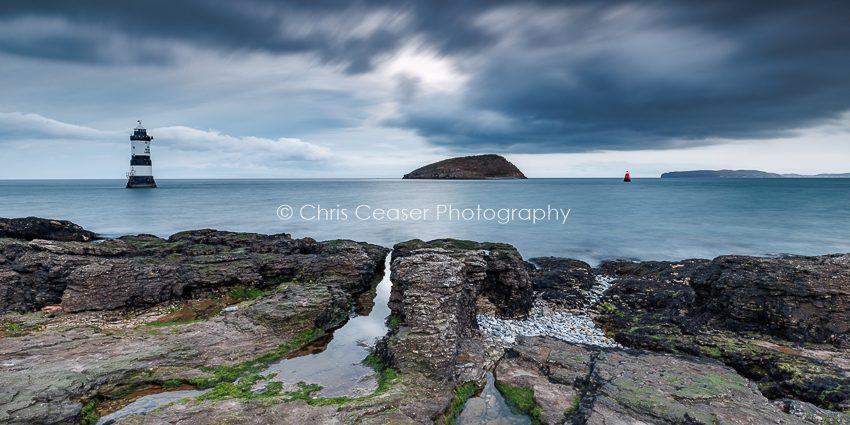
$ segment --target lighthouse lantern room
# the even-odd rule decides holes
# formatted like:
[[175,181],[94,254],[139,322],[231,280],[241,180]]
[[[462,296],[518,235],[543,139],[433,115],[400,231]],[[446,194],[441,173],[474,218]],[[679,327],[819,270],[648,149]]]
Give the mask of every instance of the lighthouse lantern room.
[[131,156],[130,165],[131,169],[127,176],[128,177],[127,188],[157,188],[156,184],[152,175],[152,163],[150,157],[150,142],[154,138],[147,134],[146,129],[141,125],[141,121],[138,121],[139,125],[135,128],[133,133],[130,137],[131,143]]

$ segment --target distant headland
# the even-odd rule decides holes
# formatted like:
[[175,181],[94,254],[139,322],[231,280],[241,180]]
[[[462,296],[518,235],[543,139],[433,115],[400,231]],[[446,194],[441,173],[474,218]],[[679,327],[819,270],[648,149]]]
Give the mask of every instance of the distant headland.
[[482,155],[452,158],[430,164],[417,169],[403,176],[403,179],[528,179],[525,175],[513,164],[500,155],[489,154]]
[[754,170],[696,170],[694,171],[679,171],[663,173],[660,178],[850,178],[850,173],[834,174],[801,175],[799,174],[780,174]]
[[663,173],[660,178],[782,178],[783,176],[779,174],[755,170],[698,170],[694,171],[678,171]]

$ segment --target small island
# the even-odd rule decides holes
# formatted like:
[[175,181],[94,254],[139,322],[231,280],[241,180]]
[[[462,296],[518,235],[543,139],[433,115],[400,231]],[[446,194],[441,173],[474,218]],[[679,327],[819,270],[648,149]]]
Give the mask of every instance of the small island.
[[528,179],[516,166],[500,155],[488,154],[482,155],[453,158],[444,160],[421,167],[403,176],[403,179]]

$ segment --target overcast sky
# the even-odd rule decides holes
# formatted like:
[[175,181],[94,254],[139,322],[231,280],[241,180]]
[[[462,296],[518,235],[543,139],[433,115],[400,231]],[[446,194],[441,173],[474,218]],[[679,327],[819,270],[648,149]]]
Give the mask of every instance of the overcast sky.
[[0,178],[122,178],[129,169],[129,134],[139,118],[153,137],[152,156],[155,178],[398,177],[422,165],[451,156],[501,153],[532,177],[614,177],[626,172],[648,177],[675,170],[732,168],[803,174],[850,172],[850,3],[844,1],[470,1],[466,2],[342,1],[66,1],[0,1]]

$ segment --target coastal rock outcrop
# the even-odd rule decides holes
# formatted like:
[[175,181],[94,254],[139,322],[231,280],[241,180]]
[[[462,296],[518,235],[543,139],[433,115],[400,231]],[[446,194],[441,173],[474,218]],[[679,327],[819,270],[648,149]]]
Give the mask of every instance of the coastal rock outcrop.
[[[546,424],[574,423],[591,424],[723,424],[790,424],[801,425],[807,423],[803,418],[784,412],[782,408],[769,402],[752,383],[721,363],[711,359],[680,355],[663,355],[637,350],[592,349],[588,347],[568,344],[552,339],[533,337],[519,337],[516,344],[498,364],[495,373],[498,384],[533,390],[535,403],[540,407],[539,419]],[[797,402],[796,408],[838,419],[834,423],[850,423],[839,414],[819,409],[807,403]]]
[[501,156],[493,154],[488,154],[447,159],[421,167],[403,176],[403,179],[523,179],[527,178],[516,166]]
[[[471,381],[479,383],[503,352],[505,344],[496,338],[482,334],[478,329],[477,312],[484,310],[507,317],[517,318],[527,316],[531,307],[532,289],[529,274],[529,266],[511,245],[446,239],[427,242],[414,240],[398,244],[393,248],[392,271],[393,287],[389,304],[392,314],[389,320],[392,329],[376,345],[376,355],[398,371],[405,393],[420,394],[399,403],[401,418],[392,418],[403,423],[411,419],[416,423],[444,423],[452,413],[455,385]],[[372,423],[383,423],[376,418]]]
[[487,361],[487,351],[483,346],[476,318],[481,310],[513,318],[525,317],[530,310],[532,290],[528,265],[513,247],[503,244],[493,244],[447,239],[426,242],[415,240],[395,245],[393,252],[392,273],[393,287],[390,300],[390,307],[399,324],[379,343],[378,352],[391,364],[405,370],[414,370],[434,378],[460,382],[481,379]]
[[[288,235],[265,235],[204,230],[178,233],[167,240],[150,235],[128,236],[96,243],[34,239],[0,238],[0,385],[0,423],[16,424],[93,423],[91,407],[104,398],[103,394],[118,394],[173,384],[204,388],[231,384],[238,377],[268,365],[349,317],[355,295],[367,288],[382,269],[389,249],[345,240],[318,242],[309,238],[292,240]],[[26,312],[60,303],[65,313],[58,316],[11,313]],[[216,298],[187,301],[208,296]]]
[[534,290],[545,300],[566,309],[579,310],[589,307],[590,303],[587,293],[595,283],[595,276],[591,266],[587,263],[571,259],[551,257],[530,258],[529,261],[537,266],[532,272],[531,277]]
[[331,325],[337,323],[348,315],[352,308],[352,301],[350,295],[340,289],[323,285],[314,285],[306,286],[295,285],[286,286],[272,295],[251,306],[250,310],[245,313],[253,322],[261,324],[275,332],[285,332],[301,334],[315,328],[326,329]]
[[216,316],[199,322],[161,327],[142,327],[110,332],[91,326],[73,326],[63,331],[49,330],[17,338],[4,338],[0,348],[0,407],[0,424],[40,424],[81,423],[83,405],[88,401],[97,400],[98,394],[124,391],[169,381],[216,384],[220,378],[214,372],[218,370],[230,370],[261,355],[269,359],[280,358],[282,345],[304,335],[316,335],[345,319],[351,310],[350,297],[337,289],[319,285],[284,285],[279,289],[268,293],[252,305],[244,305],[237,311]]
[[[593,298],[586,296],[598,277],[613,284],[590,310],[609,335],[625,346],[650,350],[642,351],[595,347],[546,338],[518,336],[502,357],[494,361],[497,385],[531,389],[541,423],[638,423],[653,424],[678,423],[708,424],[717,423],[848,423],[848,419],[837,411],[847,410],[850,385],[850,356],[838,337],[832,345],[800,345],[778,337],[815,338],[822,334],[811,330],[820,326],[837,326],[825,318],[842,310],[841,293],[831,286],[811,282],[792,294],[797,270],[841,283],[843,255],[804,258],[687,260],[676,262],[609,262],[596,269],[575,260],[547,258],[533,260],[539,267],[528,272],[539,298],[551,290],[548,302],[559,300],[559,292],[573,295],[585,304]],[[476,251],[482,245],[465,241],[442,240],[429,242],[411,241],[394,247],[394,313],[400,324],[379,344],[378,352],[402,370],[417,370],[432,378],[458,382],[480,379],[475,373],[490,363],[482,352],[494,342],[485,342],[475,326],[464,325],[475,287],[484,288],[480,270],[490,252]],[[767,314],[749,316],[758,326],[743,328],[736,317],[753,311],[756,299],[760,309],[780,309],[813,297],[832,300],[824,319],[799,327],[807,331],[788,333],[789,326],[772,326],[768,323],[786,323]],[[482,297],[479,291],[476,306],[480,309]],[[748,273],[765,278],[762,283]]]
[[677,262],[615,262],[602,264],[599,272],[613,275],[617,280],[595,307],[598,313],[596,320],[611,338],[627,346],[674,353],[684,353],[715,358],[734,368],[742,375],[758,383],[762,393],[771,398],[795,398],[840,411],[850,411],[850,355],[847,344],[850,307],[848,255],[829,255],[816,257],[763,258],[735,256],[719,257],[713,260],[689,260]]
[[85,230],[80,226],[68,221],[47,219],[34,217],[27,217],[25,218],[0,218],[0,238],[10,238],[27,240],[40,239],[63,241],[73,241],[86,242],[95,240],[97,237],[95,233]]
[[439,239],[426,242],[415,239],[394,245],[392,253],[392,261],[413,255],[419,250],[433,248],[446,250],[448,254],[479,255],[486,263],[483,278],[477,287],[475,295],[478,313],[486,313],[496,317],[507,319],[521,319],[527,316],[531,309],[534,290],[531,277],[534,266],[524,261],[516,248],[508,244],[451,239]]
[[696,293],[697,300],[706,314],[722,320],[729,329],[735,331],[755,331],[770,334],[792,341],[830,344],[850,349],[850,254],[813,257],[766,258],[739,256],[723,256],[716,258],[697,271],[692,278],[692,285]]
[[66,277],[67,284],[61,298],[62,309],[66,312],[76,312],[90,310],[112,310],[129,307],[143,307],[174,299],[181,299],[184,286],[189,282],[181,273],[182,269],[178,266],[166,264],[151,264],[123,259],[112,259],[92,262],[72,268]]
[[392,267],[392,279],[394,283],[391,298],[391,308],[394,317],[398,318],[399,325],[386,340],[386,349],[381,351],[388,363],[405,370],[416,370],[430,376],[453,380],[457,379],[455,367],[462,340],[475,338],[476,297],[485,275],[486,263],[480,254],[470,252],[461,254],[448,252],[442,249],[421,249],[408,256],[394,259]]
[[[545,424],[850,424],[850,385],[850,350],[846,345],[848,255],[772,258],[726,256],[715,259],[671,262],[608,262],[595,269],[580,261],[545,257],[525,261],[511,245],[447,239],[402,242],[393,248],[389,330],[364,362],[375,369],[377,390],[361,398],[323,398],[317,385],[273,380],[262,371],[284,357],[324,349],[336,327],[350,317],[356,303],[373,295],[388,249],[346,240],[318,242],[309,238],[204,230],[177,233],[166,240],[147,234],[95,242],[0,238],[0,412],[0,423],[94,423],[126,395],[174,388],[213,389],[201,398],[115,419],[118,425],[192,422],[377,424],[382,423],[435,424],[452,420],[490,369],[506,402]],[[51,306],[51,313],[19,314],[42,306]],[[622,345],[604,343],[598,326]],[[66,313],[53,315],[60,302]]]
[[529,273],[530,267],[510,245],[447,239],[429,241],[413,240],[395,245],[393,250],[392,273],[393,287],[390,299],[391,316],[399,323],[379,344],[377,353],[390,364],[403,370],[412,370],[431,378],[462,382],[482,379],[486,365],[493,363],[478,328],[477,316],[482,309],[505,317],[516,318],[526,317],[531,309],[532,288]]
[[68,242],[36,239],[29,242],[18,239],[0,239],[0,313],[8,311],[27,312],[58,304],[67,312],[144,308],[164,301],[204,298],[235,287],[266,288],[289,281],[318,283],[345,291],[358,291],[366,288],[389,251],[384,247],[342,240],[319,242],[309,238],[291,239],[287,234],[267,235],[218,231],[206,229],[179,233],[166,240],[150,235],[126,236],[97,243]]

